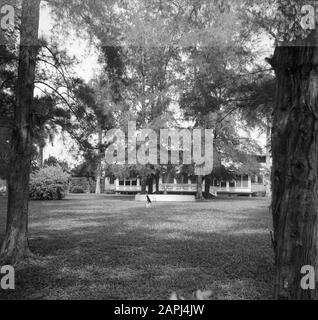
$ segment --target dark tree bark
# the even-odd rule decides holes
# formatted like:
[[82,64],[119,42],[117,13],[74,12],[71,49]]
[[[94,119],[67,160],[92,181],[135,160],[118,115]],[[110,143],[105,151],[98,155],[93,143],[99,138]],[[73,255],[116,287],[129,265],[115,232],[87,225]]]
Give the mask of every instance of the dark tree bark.
[[317,252],[318,246],[317,220],[318,208],[318,118],[318,47],[302,46],[304,47],[277,47],[274,56],[270,61],[276,72],[278,84],[277,97],[277,103],[275,107],[272,140],[273,166],[273,195],[272,206],[274,229],[274,242],[276,267],[275,288],[275,299],[317,299],[317,290],[302,290],[300,283],[303,276],[300,272],[302,267],[306,265],[313,266],[317,272],[318,264]]
[[153,194],[153,179],[151,176],[148,180],[148,192],[149,194]]
[[155,193],[158,194],[160,193],[160,174],[158,171],[155,176],[155,185],[156,189]]
[[203,187],[202,189],[203,183],[203,176],[197,176],[197,190],[196,199],[199,200],[203,200]]
[[205,187],[204,196],[207,200],[208,199],[210,198],[210,193],[211,179],[211,175],[209,175],[205,177]]
[[27,238],[28,226],[28,209],[29,187],[29,179],[31,163],[32,140],[30,118],[31,120],[31,106],[33,102],[35,72],[38,47],[39,10],[40,0],[24,0],[22,6],[22,11],[20,33],[20,45],[18,75],[16,93],[16,104],[14,112],[15,120],[15,127],[12,134],[12,140],[10,160],[10,167],[8,177],[8,196],[7,225],[5,238],[1,250],[1,263],[15,264],[24,258],[28,253],[28,242]]
[[146,194],[147,181],[145,177],[142,177],[141,180],[141,194]]
[[95,193],[97,194],[101,194],[101,188],[102,170],[102,152],[103,154],[102,147],[102,138],[103,132],[101,126],[99,126],[98,131],[98,140],[99,146],[98,161],[96,173],[96,186]]
[[271,197],[272,195],[271,176],[272,169],[271,166],[271,134],[272,132],[271,127],[268,120],[268,123],[266,129],[266,167],[267,171],[264,182],[266,187],[266,197]]
[[42,168],[43,168],[44,162],[44,146],[41,145],[39,148],[39,162],[38,160],[39,164],[39,167]]

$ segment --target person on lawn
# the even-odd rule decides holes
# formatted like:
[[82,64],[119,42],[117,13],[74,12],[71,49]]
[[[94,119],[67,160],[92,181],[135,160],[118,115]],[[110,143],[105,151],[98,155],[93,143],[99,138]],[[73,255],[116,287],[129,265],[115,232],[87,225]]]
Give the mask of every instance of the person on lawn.
[[146,196],[147,202],[146,207],[149,208],[151,207],[152,202],[147,192]]

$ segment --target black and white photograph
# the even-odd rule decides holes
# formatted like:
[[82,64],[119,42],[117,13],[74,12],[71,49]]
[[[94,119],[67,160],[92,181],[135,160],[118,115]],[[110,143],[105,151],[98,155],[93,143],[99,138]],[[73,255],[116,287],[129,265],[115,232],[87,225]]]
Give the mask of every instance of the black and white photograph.
[[48,301],[64,300],[107,301],[113,304],[104,313],[117,319],[136,319],[174,316],[180,318],[207,317],[211,301],[256,300],[318,300],[318,139],[318,1],[297,0],[0,0],[0,301],[43,300]]

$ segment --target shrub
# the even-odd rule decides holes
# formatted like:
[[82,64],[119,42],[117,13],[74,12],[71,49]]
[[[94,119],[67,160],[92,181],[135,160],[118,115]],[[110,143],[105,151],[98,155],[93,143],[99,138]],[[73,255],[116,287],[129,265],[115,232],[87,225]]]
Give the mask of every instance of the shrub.
[[92,180],[94,179],[89,179],[89,191],[91,194],[95,193],[96,189],[96,181]]
[[110,195],[112,195],[116,193],[116,191],[114,190],[105,190],[104,193]]
[[29,191],[30,195],[30,199],[35,200],[60,200],[64,198],[66,194],[68,186],[69,175],[63,171],[61,167],[58,166],[54,167],[47,167],[40,169],[37,173],[31,174]]
[[77,187],[81,188],[84,192],[84,193],[88,193],[90,188],[90,186],[87,178],[85,177],[81,177],[83,178],[71,178],[70,184],[69,187],[70,192],[73,193],[74,188]]
[[70,193],[77,194],[81,194],[85,193],[84,189],[80,186],[74,186],[70,191]]
[[0,196],[6,196],[7,194],[6,182],[0,178]]
[[7,195],[7,191],[6,188],[2,187],[0,187],[0,196],[6,196]]
[[[92,179],[94,178],[78,177],[73,177],[71,179],[69,187],[70,193],[91,193],[95,193],[96,187],[96,181]],[[101,178],[101,192],[103,193],[105,188],[104,187],[104,182]],[[77,188],[80,188],[84,191],[82,192],[77,192]]]

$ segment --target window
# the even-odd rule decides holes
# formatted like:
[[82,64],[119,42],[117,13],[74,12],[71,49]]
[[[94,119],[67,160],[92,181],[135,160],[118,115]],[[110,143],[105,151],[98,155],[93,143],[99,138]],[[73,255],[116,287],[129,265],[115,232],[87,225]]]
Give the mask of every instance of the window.
[[176,179],[178,184],[188,184],[189,178],[188,180],[188,175],[186,174],[181,174],[179,175],[178,175]]
[[197,178],[194,176],[193,176],[190,178],[191,184],[196,184],[197,182]]
[[177,184],[182,184],[183,183],[183,179],[182,175],[178,175],[176,179],[177,180]]
[[249,184],[249,176],[248,175],[244,175],[243,178],[243,186],[244,188],[248,188]]
[[137,180],[132,180],[132,186],[137,186]]
[[214,179],[213,184],[214,187],[220,187],[220,184],[218,180]]
[[111,185],[115,184],[115,178],[113,177],[110,178],[110,183]]
[[229,183],[230,188],[235,188],[235,181],[234,180]]
[[225,181],[222,181],[221,184],[221,188],[226,188],[227,185]]
[[236,175],[236,186],[237,188],[241,188],[242,186],[242,178],[239,174],[237,177]]
[[266,156],[258,156],[257,159],[258,163],[262,164],[266,164]]
[[166,184],[173,184],[174,182],[174,178],[170,176],[166,175],[164,175],[163,178],[163,183]]
[[119,183],[120,186],[124,186],[125,184],[124,180],[120,180]]
[[130,180],[126,180],[125,182],[125,186],[130,186],[131,181]]

